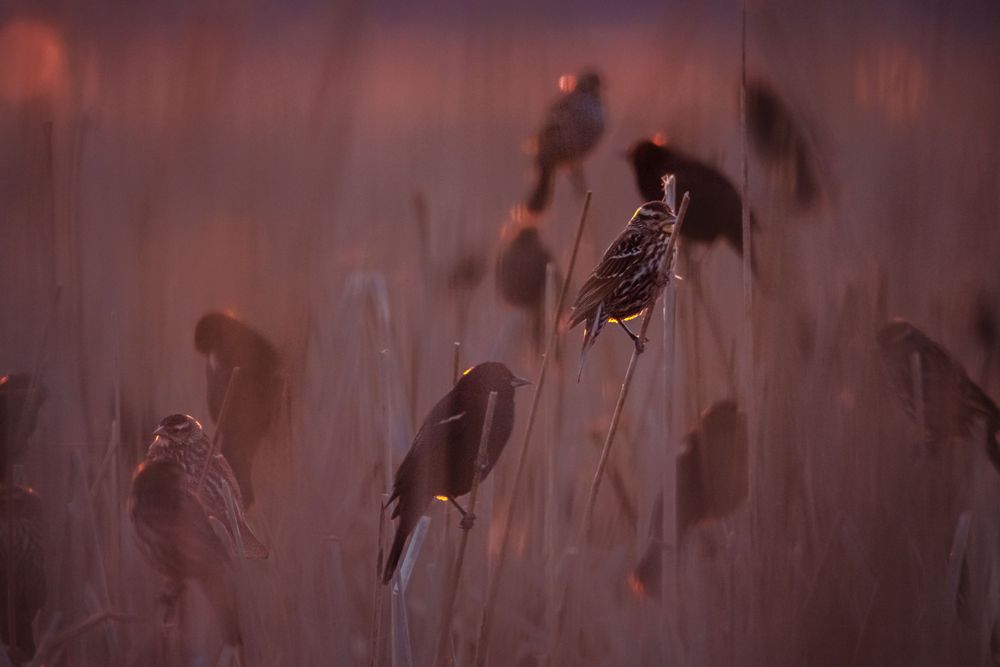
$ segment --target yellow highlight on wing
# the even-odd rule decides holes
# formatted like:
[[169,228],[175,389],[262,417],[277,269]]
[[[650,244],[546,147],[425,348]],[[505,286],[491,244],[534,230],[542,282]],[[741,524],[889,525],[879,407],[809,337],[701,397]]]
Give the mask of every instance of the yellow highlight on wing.
[[641,310],[640,312],[633,315],[627,317],[622,320],[615,318],[609,318],[607,322],[614,323],[626,322],[637,318],[641,314]]
[[434,499],[444,502],[448,502],[448,500],[449,500],[447,496],[438,495],[434,497],[436,498]]

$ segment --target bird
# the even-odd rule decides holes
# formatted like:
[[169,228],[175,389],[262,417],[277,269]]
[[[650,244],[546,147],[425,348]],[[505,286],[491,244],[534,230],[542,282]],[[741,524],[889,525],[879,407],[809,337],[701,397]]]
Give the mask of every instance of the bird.
[[530,382],[514,375],[504,363],[489,361],[478,364],[464,373],[455,385],[429,412],[396,472],[391,495],[385,506],[397,501],[391,516],[399,520],[383,573],[383,583],[388,583],[395,572],[407,538],[430,502],[435,496],[447,498],[463,513],[463,527],[469,518],[455,499],[471,491],[480,440],[490,392],[497,392],[494,414],[485,451],[486,460],[481,479],[485,480],[497,462],[511,434],[514,420],[514,390]]
[[670,266],[661,267],[676,217],[662,201],[650,201],[638,208],[621,233],[607,249],[591,275],[579,291],[569,319],[570,330],[583,322],[585,326],[578,376],[581,375],[586,354],[607,321],[618,323],[633,341],[639,353],[643,350],[643,342],[628,327],[625,322],[638,316],[645,309],[653,304],[659,293],[669,280]]
[[579,190],[585,190],[582,180],[581,162],[595,147],[603,135],[605,127],[605,114],[601,94],[602,84],[601,77],[594,71],[586,71],[575,77],[562,77],[561,86],[566,91],[556,99],[548,109],[536,138],[535,169],[535,184],[525,203],[527,210],[534,214],[542,212],[549,205],[556,170],[562,167],[570,167]]
[[923,427],[932,450],[936,445],[953,437],[969,437],[976,421],[982,422],[986,429],[985,447],[988,458],[1000,473],[1000,451],[996,438],[1000,425],[1000,410],[992,399],[974,382],[969,378],[963,366],[950,355],[943,346],[929,337],[912,323],[902,319],[896,319],[886,324],[877,332],[876,339],[889,384],[896,394],[909,417]]
[[[631,164],[639,192],[644,200],[659,200],[663,195],[662,177],[668,173],[675,175],[677,192],[690,192],[691,199],[681,234],[683,240],[708,246],[720,239],[724,240],[742,257],[743,251],[742,199],[736,188],[726,176],[716,169],[676,149],[660,143],[656,138],[637,140],[625,153]],[[755,256],[751,252],[751,269],[756,272]],[[750,212],[751,229],[756,226],[755,216]]]
[[[31,488],[19,485],[9,487],[5,484],[0,487],[0,634],[13,664],[30,661],[37,651],[32,623],[46,598],[46,583],[42,540],[43,532],[43,511],[41,498]],[[12,585],[14,619],[11,625],[8,618],[8,582]],[[13,565],[13,572],[7,572],[8,564]],[[12,627],[16,636],[10,637],[9,632]]]
[[257,537],[244,516],[238,483],[224,456],[210,453],[211,443],[201,424],[189,415],[171,414],[160,421],[146,455],[134,472],[130,489],[128,509],[140,549],[153,569],[166,579],[163,598],[167,608],[166,618],[170,619],[188,580],[199,584],[216,613],[226,644],[237,647],[242,644],[232,574],[233,555],[255,560],[268,558],[268,549]]
[[26,452],[30,436],[36,428],[39,411],[47,396],[46,388],[37,382],[32,389],[31,375],[25,373],[13,373],[0,376],[0,471],[6,471],[9,465],[20,460]]
[[766,160],[774,164],[791,166],[793,194],[796,202],[800,207],[809,207],[821,198],[820,181],[815,169],[806,135],[795,119],[791,111],[771,86],[760,80],[748,81],[746,92],[746,113],[748,133],[755,149]]
[[553,262],[553,257],[541,239],[538,227],[531,222],[514,220],[502,229],[501,242],[496,264],[496,284],[501,297],[508,303],[527,312],[531,319],[533,339],[536,349],[541,349],[544,330],[545,292],[548,268]]
[[684,437],[684,452],[677,458],[676,471],[677,504],[676,509],[678,535],[682,538],[695,525],[711,520],[719,520],[735,512],[745,501],[748,495],[748,442],[746,418],[734,401],[726,399],[715,403],[704,411],[696,424]]
[[[253,464],[262,442],[269,431],[278,413],[285,385],[279,356],[274,346],[261,334],[238,319],[225,313],[212,312],[201,317],[196,326],[194,339],[196,350],[206,357],[206,378],[209,413],[221,432],[221,452],[232,467],[247,507],[253,504],[255,496],[252,480]],[[224,423],[219,423],[221,409],[227,390],[231,392]],[[230,390],[230,378],[235,367],[240,367],[240,373]]]

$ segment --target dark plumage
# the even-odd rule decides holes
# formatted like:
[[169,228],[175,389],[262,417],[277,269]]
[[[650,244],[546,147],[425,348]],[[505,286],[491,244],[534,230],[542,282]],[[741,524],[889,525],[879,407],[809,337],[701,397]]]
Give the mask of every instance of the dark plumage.
[[[742,199],[738,191],[726,176],[714,168],[675,149],[644,139],[633,144],[627,152],[641,196],[647,201],[662,199],[662,177],[669,173],[676,177],[676,193],[690,192],[691,199],[681,234],[685,241],[709,245],[722,238],[742,257],[743,252]],[[756,270],[756,262],[751,255],[751,267]],[[751,211],[751,227],[757,224]]]
[[486,465],[482,473],[483,480],[487,477],[501,454],[512,431],[514,418],[514,389],[528,382],[514,375],[504,364],[497,362],[484,362],[467,371],[448,394],[443,397],[428,414],[414,439],[409,451],[397,470],[390,502],[398,501],[391,516],[399,521],[383,574],[383,582],[388,583],[394,574],[406,540],[430,501],[437,495],[454,499],[470,492],[475,469],[475,461],[482,433],[489,393],[498,392],[493,420],[486,448]]
[[[12,494],[6,485],[0,488],[0,634],[14,664],[29,660],[34,656],[36,648],[33,630],[33,622],[46,597],[46,586],[42,542],[42,504],[40,498],[29,488],[15,486]],[[14,638],[9,637],[8,608],[8,576],[13,586]],[[12,551],[13,574],[8,572],[8,555]],[[13,531],[7,519],[13,519]]]
[[14,373],[0,376],[0,470],[5,471],[10,464],[20,461],[26,451],[30,436],[35,430],[39,411],[47,396],[44,386],[37,384],[31,391],[31,376],[26,373]]
[[714,404],[703,413],[697,425],[684,437],[685,449],[677,461],[677,534],[682,538],[691,527],[705,521],[720,519],[736,511],[745,501],[748,495],[748,440],[745,416],[733,401],[725,400]]
[[197,351],[206,356],[206,376],[209,411],[213,421],[217,422],[233,368],[240,367],[240,373],[233,387],[225,423],[216,425],[221,429],[221,452],[232,466],[247,506],[252,504],[254,497],[252,474],[253,463],[262,441],[269,431],[280,409],[281,398],[285,385],[281,372],[280,359],[273,345],[259,333],[234,317],[221,313],[208,313],[200,319],[195,330],[195,344]]
[[525,310],[531,318],[533,338],[536,348],[541,348],[544,329],[545,292],[548,265],[553,261],[551,254],[541,240],[538,228],[531,224],[512,223],[503,230],[496,268],[496,285],[503,299],[513,306]]
[[747,125],[752,144],[762,157],[775,164],[790,166],[793,179],[793,191],[796,203],[803,207],[812,205],[819,200],[821,192],[818,178],[815,173],[806,137],[790,110],[770,86],[762,81],[748,82],[746,95]]
[[[239,486],[223,455],[213,454],[206,471],[210,442],[197,420],[185,415],[172,415],[162,420],[144,461],[134,472],[129,499],[129,510],[140,548],[152,567],[166,579],[166,598],[169,614],[188,580],[193,580],[201,586],[217,615],[227,644],[236,645],[241,643],[230,563],[240,544],[245,558],[267,558],[268,550],[252,531],[243,514]],[[226,496],[232,497],[231,508]]]
[[594,343],[605,323],[611,321],[619,323],[640,350],[643,345],[624,322],[638,315],[653,303],[669,279],[670,267],[666,266],[661,273],[660,267],[677,217],[661,201],[649,201],[637,210],[617,239],[608,247],[598,265],[579,291],[569,322],[570,329],[584,322],[585,327],[580,366],[581,373],[587,351]]
[[597,73],[585,72],[576,77],[571,88],[557,99],[548,110],[537,136],[537,151],[535,156],[536,182],[526,201],[526,208],[534,214],[543,211],[549,204],[556,170],[563,167],[575,168],[579,179],[579,165],[597,144],[604,132],[604,113],[601,95],[601,79]]
[[[976,420],[982,421],[986,430],[986,453],[995,467],[1000,471],[1000,453],[995,436],[1000,427],[1000,411],[992,399],[975,383],[969,378],[964,368],[940,345],[910,323],[903,320],[894,320],[881,328],[876,337],[889,382],[911,418],[919,422],[921,415],[929,443],[933,445],[953,437],[968,437]],[[919,368],[919,378],[914,376]],[[918,401],[918,391],[923,400]]]

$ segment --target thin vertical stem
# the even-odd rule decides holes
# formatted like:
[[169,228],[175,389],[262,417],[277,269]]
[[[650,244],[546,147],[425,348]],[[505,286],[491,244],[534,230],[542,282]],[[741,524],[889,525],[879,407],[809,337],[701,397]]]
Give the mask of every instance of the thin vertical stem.
[[231,372],[216,425],[216,429],[210,444],[209,452],[203,465],[195,491],[196,495],[200,495],[209,467],[217,449],[230,405],[232,392],[240,372],[240,367],[236,365]]
[[481,436],[476,457],[468,510],[468,516],[463,518],[463,532],[452,571],[442,616],[436,651],[435,665],[447,664],[448,647],[455,601],[472,522],[466,523],[466,519],[474,517],[481,478],[487,463],[486,453],[494,416],[497,392],[492,390],[489,394]]
[[499,585],[503,573],[513,520],[513,507],[518,497],[523,482],[526,466],[528,446],[532,432],[541,393],[544,387],[548,365],[554,349],[559,330],[559,318],[564,307],[570,282],[577,258],[585,224],[591,201],[592,193],[588,191],[585,197],[578,224],[573,247],[553,319],[553,324],[539,371],[538,379],[535,384],[530,408],[507,510],[496,563],[488,589],[478,638],[474,663],[475,667],[481,667],[485,664],[486,652]]

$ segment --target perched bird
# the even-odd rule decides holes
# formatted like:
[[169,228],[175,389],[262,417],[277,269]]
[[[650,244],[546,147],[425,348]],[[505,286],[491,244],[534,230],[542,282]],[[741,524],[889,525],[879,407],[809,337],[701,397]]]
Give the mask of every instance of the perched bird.
[[[16,664],[33,659],[36,647],[33,631],[33,622],[46,597],[46,586],[42,542],[42,501],[32,489],[14,485],[12,494],[8,486],[4,485],[0,487],[0,633],[12,662]],[[12,584],[14,621],[11,625],[8,617],[8,582]],[[12,626],[15,634],[14,638],[8,635]],[[7,572],[8,564],[13,565],[13,572]]]
[[[278,413],[285,384],[282,376],[279,356],[273,345],[262,335],[234,317],[221,313],[210,313],[203,316],[196,325],[194,341],[197,351],[206,356],[206,375],[209,412],[221,432],[221,452],[232,467],[247,507],[253,503],[252,469],[254,460],[264,438],[269,431]],[[235,367],[240,367],[240,372],[232,387],[224,423],[217,424],[232,372]]]
[[805,134],[796,121],[791,111],[770,86],[762,81],[752,81],[747,84],[746,102],[747,125],[752,144],[763,158],[774,164],[788,166],[793,179],[792,187],[795,200],[799,206],[807,207],[817,202],[821,195],[820,182],[815,170]]
[[545,292],[548,266],[553,260],[551,253],[541,240],[538,228],[533,224],[513,221],[503,228],[496,267],[496,285],[503,299],[511,305],[524,310],[529,314],[532,324],[532,335],[536,348],[541,348],[544,329]]
[[644,344],[628,327],[625,322],[636,317],[645,309],[653,304],[659,293],[669,280],[670,266],[661,267],[676,217],[661,201],[650,201],[638,208],[621,234],[607,249],[595,270],[581,288],[570,316],[569,327],[573,328],[581,323],[585,325],[579,372],[581,373],[587,351],[593,344],[606,322],[617,322],[633,341],[640,352]]
[[[725,175],[714,168],[673,148],[660,144],[653,140],[643,139],[632,145],[627,152],[641,196],[648,201],[662,199],[662,177],[669,173],[675,176],[677,193],[690,192],[691,199],[681,234],[684,240],[709,246],[721,237],[742,257],[743,251],[742,199],[738,191]],[[756,220],[751,211],[750,218],[752,228],[756,226]],[[751,268],[756,271],[756,261],[751,254]]]
[[145,461],[138,466],[133,476],[129,499],[129,511],[141,550],[152,567],[165,578],[165,599],[169,619],[188,580],[199,583],[216,614],[228,645],[239,646],[241,642],[231,565],[233,555],[260,560],[268,556],[267,547],[257,538],[244,516],[239,486],[225,458],[220,454],[209,456],[211,444],[200,423],[191,416],[175,414],[164,418],[154,432],[156,436],[148,449]]
[[482,480],[487,477],[501,454],[512,431],[514,419],[514,389],[529,382],[514,375],[504,364],[497,362],[484,362],[466,371],[449,393],[438,402],[426,417],[409,450],[396,472],[392,493],[388,503],[398,501],[391,516],[399,521],[383,574],[383,582],[388,583],[394,574],[406,540],[431,500],[436,496],[446,497],[465,513],[454,499],[471,491],[478,451],[490,391],[497,391],[494,415],[486,447],[486,463],[482,473]]
[[32,390],[30,374],[25,373],[15,373],[0,376],[0,471],[6,471],[9,465],[18,461],[22,458],[27,448],[30,436],[36,427],[38,413],[47,396],[44,386],[37,384]]
[[549,108],[537,137],[537,151],[535,155],[536,182],[524,205],[531,213],[539,213],[549,205],[556,169],[569,166],[581,192],[586,189],[582,182],[581,162],[593,149],[603,135],[605,123],[601,91],[602,83],[599,75],[593,72],[585,72],[576,77],[566,77],[560,82],[565,91]]
[[748,495],[748,441],[746,419],[734,401],[724,400],[712,405],[702,414],[697,425],[684,437],[685,451],[678,457],[676,466],[677,482],[677,534],[682,538],[690,528],[705,521],[721,519],[735,512],[745,501]]
[[898,318],[882,327],[876,337],[889,382],[901,401],[906,412],[915,421],[922,422],[930,444],[934,445],[952,437],[969,437],[975,420],[981,420],[986,430],[986,453],[995,467],[1000,471],[1000,449],[995,438],[1000,426],[1000,410],[992,399],[975,383],[970,379],[961,364],[954,360],[944,348],[909,322]]

